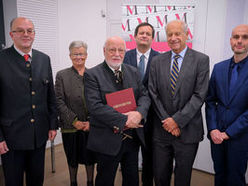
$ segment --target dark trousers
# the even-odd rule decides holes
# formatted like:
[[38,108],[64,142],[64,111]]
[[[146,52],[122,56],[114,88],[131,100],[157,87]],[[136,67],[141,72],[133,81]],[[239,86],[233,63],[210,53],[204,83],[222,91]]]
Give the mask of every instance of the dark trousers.
[[175,165],[174,172],[175,176],[174,185],[177,186],[190,186],[192,168],[197,151],[198,147],[198,143],[192,144],[185,144],[179,141],[178,139],[174,138],[166,140],[167,139],[161,139],[154,137],[153,140],[153,166],[155,185],[158,186],[170,186],[171,181],[171,177],[173,170],[173,160],[175,160]]
[[244,143],[236,141],[231,139],[231,140],[224,141],[223,143],[218,145],[214,144],[211,141],[211,150],[212,158],[214,163],[215,177],[215,186],[244,186],[246,185],[245,180],[245,175],[247,167],[247,163],[248,155],[247,147],[243,147],[247,145],[247,141]]
[[26,186],[41,186],[43,185],[44,177],[44,171],[45,149],[45,143],[43,146],[34,150],[11,150],[5,154],[1,155],[2,161],[5,180],[5,186],[23,186],[23,181],[24,173],[25,171],[26,179]]
[[138,156],[139,144],[137,140],[133,139],[129,139],[127,138],[122,142],[122,146],[119,153],[115,156],[105,155],[107,154],[96,153],[97,163],[97,173],[95,183],[96,186],[114,186],[114,182],[116,173],[119,163],[121,164],[122,178],[123,176],[122,182],[122,186],[139,186],[138,165]]
[[142,185],[145,186],[153,186],[153,166],[152,149],[152,131],[150,131],[145,133],[145,137],[146,147],[142,146],[144,145],[141,146],[142,158]]

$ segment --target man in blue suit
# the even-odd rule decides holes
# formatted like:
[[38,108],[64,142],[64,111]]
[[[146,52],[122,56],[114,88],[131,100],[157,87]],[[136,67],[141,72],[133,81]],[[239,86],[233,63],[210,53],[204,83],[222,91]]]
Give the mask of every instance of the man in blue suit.
[[[139,69],[143,78],[142,82],[147,89],[148,83],[148,78],[150,66],[153,57],[159,54],[158,52],[153,50],[151,47],[152,42],[154,37],[154,29],[152,25],[148,23],[145,22],[140,24],[136,27],[134,35],[137,47],[137,48],[129,51],[125,54],[124,63],[135,67]],[[142,169],[142,180],[143,186],[153,186],[153,179],[152,152],[152,126],[150,120],[151,122],[152,111],[153,113],[152,108],[150,108],[148,114],[147,121],[145,124],[144,130],[146,147],[145,149],[144,146],[141,147],[142,151],[143,162]],[[142,57],[143,56],[143,63],[141,66]]]
[[210,79],[209,90],[206,102],[206,116],[209,135],[211,142],[211,153],[214,164],[215,176],[215,186],[245,186],[245,174],[247,166],[248,150],[248,101],[247,97],[248,93],[248,25],[239,25],[232,30],[232,34],[230,40],[231,47],[235,55],[230,59],[226,60],[215,65]]

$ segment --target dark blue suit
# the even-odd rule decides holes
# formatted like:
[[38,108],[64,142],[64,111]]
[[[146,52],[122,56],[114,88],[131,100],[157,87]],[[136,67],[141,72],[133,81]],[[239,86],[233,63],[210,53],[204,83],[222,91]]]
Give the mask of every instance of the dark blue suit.
[[240,66],[238,78],[233,95],[229,96],[230,67],[231,59],[229,59],[215,65],[210,79],[209,90],[206,102],[206,115],[208,131],[216,129],[220,130],[221,132],[225,132],[231,138],[216,146],[211,140],[211,151],[214,164],[215,174],[215,186],[245,186],[245,174],[247,165],[248,149],[248,101],[247,97],[248,93],[248,57],[240,62],[241,66]]
[[[143,165],[142,172],[142,178],[143,186],[152,186],[153,184],[153,180],[152,153],[152,129],[151,120],[152,122],[151,116],[153,115],[153,111],[151,107],[150,108],[148,114],[147,121],[145,124],[144,130],[146,146],[146,149],[142,148]],[[137,51],[138,50],[134,49],[129,51],[125,54],[124,63],[128,64],[137,68]],[[160,53],[151,49],[148,60],[147,65],[146,71],[143,79],[143,83],[146,88],[148,87],[148,79],[150,67],[151,62],[153,57],[159,54]]]

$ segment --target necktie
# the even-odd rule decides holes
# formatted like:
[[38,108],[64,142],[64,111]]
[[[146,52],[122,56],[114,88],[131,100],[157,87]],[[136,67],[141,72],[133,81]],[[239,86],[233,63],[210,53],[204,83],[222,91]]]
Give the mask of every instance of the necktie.
[[24,54],[24,58],[26,62],[27,62],[29,58],[29,54]]
[[116,79],[116,83],[122,83],[122,72],[119,70],[115,70],[115,74],[114,72]]
[[142,54],[140,58],[140,59],[139,63],[138,68],[140,72],[142,80],[143,80],[145,72],[145,56]]
[[230,96],[231,98],[234,92],[235,88],[235,87],[238,77],[238,65],[236,64],[234,64],[232,70],[231,76],[229,90]]
[[178,77],[179,72],[178,61],[177,61],[179,57],[180,59],[180,55],[175,55],[174,57],[173,64],[170,75],[171,89],[172,94],[174,95],[176,86],[176,84]]

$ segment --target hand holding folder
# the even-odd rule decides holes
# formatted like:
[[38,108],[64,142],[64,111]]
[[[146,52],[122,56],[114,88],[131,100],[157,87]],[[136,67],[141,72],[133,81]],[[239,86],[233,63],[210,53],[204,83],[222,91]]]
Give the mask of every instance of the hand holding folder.
[[142,115],[137,111],[136,110],[137,107],[133,91],[133,88],[130,88],[119,91],[118,91],[111,93],[105,95],[106,97],[107,104],[112,107],[119,112],[124,114],[128,116],[128,119],[125,126],[124,130],[131,128],[136,128],[143,127],[143,125],[140,125],[140,122],[142,118]]

